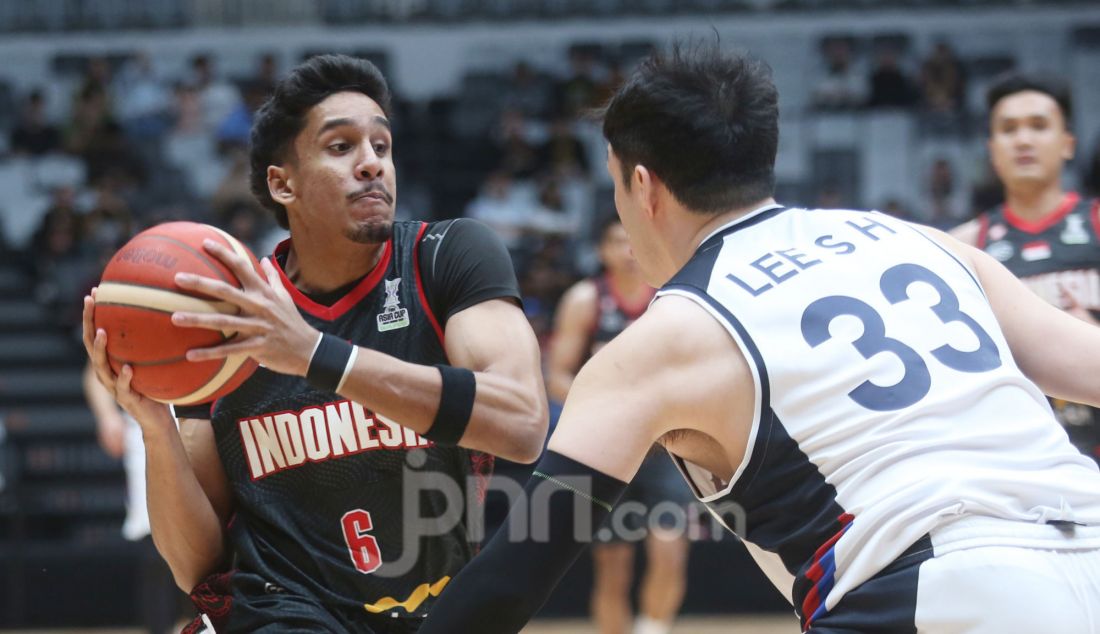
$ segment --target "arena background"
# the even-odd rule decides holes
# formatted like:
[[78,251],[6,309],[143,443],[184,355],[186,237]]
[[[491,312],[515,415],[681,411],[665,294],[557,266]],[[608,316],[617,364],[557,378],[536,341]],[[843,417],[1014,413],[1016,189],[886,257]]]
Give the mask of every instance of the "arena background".
[[[677,38],[719,38],[723,47],[748,50],[772,65],[781,97],[781,141],[777,166],[778,198],[791,205],[873,208],[948,228],[999,201],[985,150],[984,88],[996,74],[1013,67],[1061,74],[1073,87],[1078,152],[1066,175],[1070,189],[1100,190],[1100,5],[1094,1],[895,0],[0,0],[0,563],[0,629],[137,628],[145,552],[119,535],[126,500],[121,463],[102,453],[81,389],[82,353],[78,341],[79,300],[121,240],[153,222],[186,218],[219,224],[264,253],[280,233],[247,194],[245,149],[251,114],[274,79],[307,55],[342,51],[378,62],[396,91],[395,135],[400,217],[430,219],[471,215],[498,228],[512,250],[530,319],[545,342],[556,302],[566,287],[595,266],[589,236],[594,219],[613,210],[599,126],[583,117],[644,54]],[[701,533],[691,552],[688,594],[679,632],[795,632],[789,609],[733,539]],[[582,632],[592,568],[583,557],[529,632]],[[525,479],[524,469],[503,464],[503,475]],[[504,513],[498,503],[489,509],[490,524]]]

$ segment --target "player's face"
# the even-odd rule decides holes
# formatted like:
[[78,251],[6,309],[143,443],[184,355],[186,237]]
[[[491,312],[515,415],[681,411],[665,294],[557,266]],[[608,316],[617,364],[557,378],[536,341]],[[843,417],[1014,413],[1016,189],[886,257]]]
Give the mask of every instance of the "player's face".
[[1067,130],[1062,112],[1056,101],[1048,95],[1035,91],[1023,91],[1002,98],[995,106],[991,115],[989,149],[994,169],[1006,187],[1046,185],[1060,180],[1064,162],[1072,158],[1074,149],[1074,138]]
[[313,227],[324,226],[356,242],[369,243],[385,242],[392,233],[396,188],[390,124],[381,108],[374,100],[359,92],[342,92],[331,95],[308,111],[305,127],[295,140],[296,157],[294,174],[297,178],[295,194],[305,221]]
[[636,186],[627,191],[624,183],[619,159],[608,144],[608,155],[607,168],[614,183],[614,197],[616,209],[622,224],[623,232],[627,235],[632,253],[636,260],[646,282],[655,287],[663,285],[664,281],[656,271],[656,250],[652,248],[650,236],[652,232],[650,224],[646,222],[638,199],[644,195]]
[[618,274],[630,274],[637,273],[638,266],[632,252],[628,236],[624,227],[618,223],[610,225],[605,231],[599,246],[599,256],[602,263],[610,272]]

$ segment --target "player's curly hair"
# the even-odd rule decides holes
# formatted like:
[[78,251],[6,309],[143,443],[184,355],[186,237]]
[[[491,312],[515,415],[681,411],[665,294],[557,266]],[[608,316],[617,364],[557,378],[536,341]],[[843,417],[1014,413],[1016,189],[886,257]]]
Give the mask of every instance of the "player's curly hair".
[[267,168],[271,165],[280,165],[292,158],[294,140],[304,127],[307,113],[314,106],[333,94],[341,92],[360,92],[375,101],[389,119],[391,111],[391,93],[385,78],[375,65],[366,60],[344,55],[320,55],[311,58],[295,68],[275,86],[273,93],[256,113],[251,131],[250,168],[250,187],[253,195],[264,207],[272,211],[279,226],[289,228],[286,208],[271,198],[267,182]]
[[620,162],[626,188],[635,166],[641,164],[661,178],[676,199],[691,210],[702,213],[717,213],[749,205],[773,195],[775,185],[774,166],[778,142],[778,94],[766,63],[739,55],[722,53],[716,44],[675,44],[668,54],[657,53],[643,61],[603,109],[603,133]]

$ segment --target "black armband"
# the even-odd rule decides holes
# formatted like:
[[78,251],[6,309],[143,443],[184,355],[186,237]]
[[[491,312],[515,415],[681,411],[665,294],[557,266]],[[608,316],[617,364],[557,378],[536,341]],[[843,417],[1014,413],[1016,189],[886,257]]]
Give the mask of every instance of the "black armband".
[[336,393],[341,389],[355,362],[358,350],[353,344],[336,336],[326,333],[322,333],[312,355],[306,374],[307,381],[314,387],[323,391]]
[[435,365],[441,375],[442,383],[439,406],[431,427],[423,436],[437,444],[444,446],[456,446],[461,439],[469,423],[476,394],[476,379],[474,373],[468,369],[442,365]]
[[[486,546],[450,583],[431,609],[427,620],[419,630],[420,634],[451,634],[455,632],[477,632],[481,634],[516,634],[542,606],[581,552],[591,543],[593,535],[606,520],[628,484],[553,451],[548,451],[536,467],[524,491],[523,502],[514,503],[508,518]],[[526,514],[527,518],[512,518],[515,513]]]

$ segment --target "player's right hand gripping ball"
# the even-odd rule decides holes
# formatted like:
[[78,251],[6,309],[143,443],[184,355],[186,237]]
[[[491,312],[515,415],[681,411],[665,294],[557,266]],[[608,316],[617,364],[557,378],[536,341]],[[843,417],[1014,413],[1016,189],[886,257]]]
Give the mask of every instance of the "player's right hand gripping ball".
[[106,329],[108,361],[116,374],[125,363],[133,367],[132,389],[157,401],[182,405],[210,402],[234,390],[255,371],[257,363],[245,354],[210,361],[190,362],[184,356],[189,349],[215,346],[235,338],[237,333],[175,326],[170,321],[175,311],[236,313],[238,309],[233,305],[182,289],[174,281],[175,273],[186,272],[219,279],[240,287],[235,275],[217,259],[203,249],[203,240],[211,239],[248,258],[256,270],[260,270],[257,260],[247,247],[225,232],[208,225],[191,222],[169,222],[151,228],[135,236],[112,257],[105,269],[95,297],[94,323],[96,328]]

